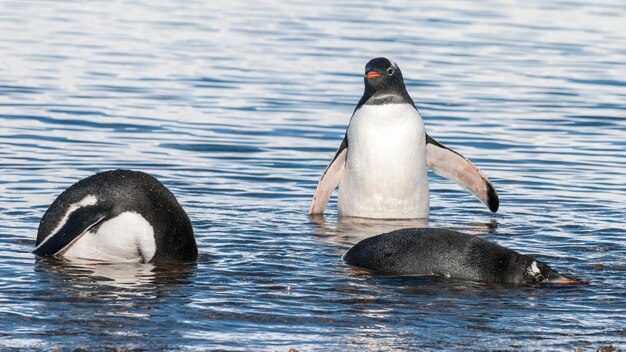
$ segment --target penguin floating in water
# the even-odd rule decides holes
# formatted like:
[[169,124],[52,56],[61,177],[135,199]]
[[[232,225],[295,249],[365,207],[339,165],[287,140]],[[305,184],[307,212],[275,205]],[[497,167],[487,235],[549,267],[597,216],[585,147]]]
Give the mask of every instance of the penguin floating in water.
[[397,64],[385,58],[374,58],[365,65],[365,91],[352,116],[343,141],[318,183],[309,211],[309,215],[322,214],[333,190],[339,183],[338,206],[339,215],[365,218],[398,219],[429,218],[429,197],[427,168],[467,188],[495,213],[500,205],[498,195],[486,176],[467,159],[458,153],[442,145],[426,134],[423,121],[406,89],[401,72]]
[[36,247],[33,253],[39,256],[59,256],[70,258],[116,262],[170,263],[175,262],[192,262],[197,259],[198,253],[190,219],[173,194],[159,181],[146,173],[128,170],[112,170],[93,175],[74,184],[59,195],[42,217],[38,230]]
[[428,228],[414,228],[398,230],[365,239],[353,246],[344,256],[344,260],[347,264],[383,274],[413,276],[441,276],[454,279],[492,283],[521,284],[587,284],[583,281],[565,277],[559,274],[547,265],[529,256],[520,254],[514,251],[480,238],[451,230]]

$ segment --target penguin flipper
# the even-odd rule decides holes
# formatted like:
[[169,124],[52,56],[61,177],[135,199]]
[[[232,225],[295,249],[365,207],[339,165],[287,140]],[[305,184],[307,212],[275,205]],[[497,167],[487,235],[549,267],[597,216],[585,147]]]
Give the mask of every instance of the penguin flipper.
[[464,187],[473,193],[477,197],[493,212],[497,212],[499,205],[499,198],[495,189],[485,175],[466,158],[457,152],[442,145],[428,135],[426,135],[426,158],[428,167],[439,175],[451,180]]
[[57,254],[77,240],[95,226],[102,222],[109,214],[108,209],[96,209],[93,207],[86,207],[74,211],[68,218],[66,222],[59,230],[54,233],[49,235],[33,250],[33,254],[40,256],[52,256]]
[[334,157],[328,165],[317,186],[309,211],[309,215],[319,214],[323,213],[333,191],[337,186],[341,179],[345,167],[347,152],[348,150],[347,133]]

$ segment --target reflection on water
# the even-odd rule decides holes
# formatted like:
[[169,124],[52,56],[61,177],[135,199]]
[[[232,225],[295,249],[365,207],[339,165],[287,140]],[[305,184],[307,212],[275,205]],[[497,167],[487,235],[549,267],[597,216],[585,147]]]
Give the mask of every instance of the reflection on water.
[[131,292],[136,289],[143,295],[142,288],[148,287],[152,289],[153,285],[182,285],[191,283],[191,276],[195,274],[196,264],[190,265],[160,265],[137,263],[108,263],[78,259],[70,261],[53,258],[37,258],[36,262],[35,273],[42,276],[37,278],[37,281],[49,283],[53,286],[60,285],[82,288],[93,286],[109,286],[120,289],[126,289]]
[[[56,348],[175,350],[381,350],[466,349],[590,350],[609,345],[626,350],[626,297],[624,293],[626,216],[625,83],[623,76],[626,9],[620,1],[580,2],[443,1],[428,3],[390,1],[309,3],[288,1],[188,2],[45,2],[0,1],[0,327],[0,349],[48,350]],[[388,56],[399,63],[430,135],[471,159],[492,181],[502,201],[498,214],[491,214],[476,198],[455,184],[430,174],[431,215],[428,223],[336,218],[336,197],[332,197],[324,218],[309,219],[306,213],[317,181],[341,141],[351,114],[363,91],[362,68],[371,57]],[[143,264],[69,263],[32,257],[37,225],[48,205],[66,188],[85,176],[111,168],[131,168],[151,173],[172,190],[191,217],[202,259],[195,266],[159,267]],[[356,273],[342,262],[341,255],[360,239],[402,227],[427,226],[465,231],[545,261],[562,274],[590,281],[588,287],[507,287],[423,278],[380,277]]]
[[403,228],[412,227],[428,227],[428,219],[404,219],[400,220],[378,219],[372,219],[353,217],[338,217],[336,222],[329,221],[323,215],[315,215],[310,217],[311,222],[315,224],[314,234],[326,237],[330,236],[335,243],[343,243],[354,244],[365,238]]
[[[342,238],[341,242],[353,244],[368,237],[389,232],[400,229],[407,228],[420,228],[429,227],[429,219],[372,219],[353,217],[338,217],[336,221],[329,220],[323,215],[317,214],[309,217],[310,220],[315,226],[313,234],[324,235]],[[494,232],[498,227],[498,221],[492,218],[490,222],[482,223],[469,223],[463,226],[448,226],[447,229],[460,231],[477,235],[484,235]]]

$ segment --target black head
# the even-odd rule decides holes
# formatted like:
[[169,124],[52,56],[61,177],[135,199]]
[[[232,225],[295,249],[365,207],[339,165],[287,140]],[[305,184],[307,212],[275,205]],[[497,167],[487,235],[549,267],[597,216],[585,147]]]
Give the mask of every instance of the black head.
[[377,105],[381,104],[404,103],[414,104],[406,89],[400,69],[396,63],[383,57],[370,60],[365,67],[365,73],[364,77],[365,89],[364,95],[359,105],[366,104],[372,104]]
[[507,277],[508,281],[513,283],[530,284],[587,284],[585,281],[564,277],[547,265],[531,257],[524,255],[520,255],[518,259],[511,263],[509,263],[509,268]]

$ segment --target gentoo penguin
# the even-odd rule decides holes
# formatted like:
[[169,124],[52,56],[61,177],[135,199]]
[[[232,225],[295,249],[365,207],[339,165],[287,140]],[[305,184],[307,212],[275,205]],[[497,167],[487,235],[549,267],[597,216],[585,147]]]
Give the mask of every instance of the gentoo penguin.
[[344,260],[347,264],[384,274],[420,276],[432,275],[463,280],[493,283],[529,284],[549,283],[570,284],[586,284],[583,281],[562,276],[545,264],[529,256],[521,254],[478,237],[450,230],[430,228],[413,228],[398,230],[365,239],[353,246],[344,256]]
[[374,58],[366,64],[364,77],[365,89],[362,97],[353,113],[343,141],[318,183],[309,211],[311,215],[323,213],[334,188],[339,184],[338,205],[339,216],[398,219],[429,218],[429,198],[427,168],[466,187],[494,212],[499,208],[499,201],[496,191],[484,174],[462,155],[442,145],[426,134],[422,119],[406,89],[401,72],[397,64],[385,58]]
[[55,256],[112,262],[150,262],[154,263],[175,262],[192,262],[196,260],[198,253],[191,223],[189,218],[172,193],[154,177],[142,172],[127,170],[112,170],[93,175],[74,184],[59,195],[46,212],[40,222],[34,254],[41,256]]

